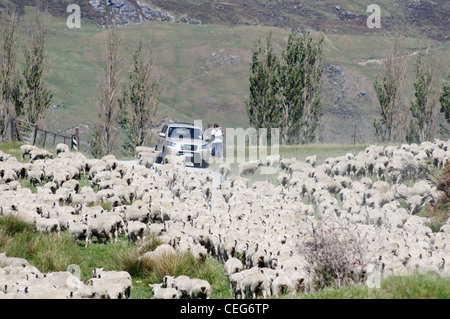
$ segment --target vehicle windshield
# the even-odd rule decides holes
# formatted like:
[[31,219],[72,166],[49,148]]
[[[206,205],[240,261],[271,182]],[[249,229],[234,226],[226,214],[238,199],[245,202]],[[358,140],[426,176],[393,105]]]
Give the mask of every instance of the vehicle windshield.
[[170,127],[168,132],[168,136],[169,138],[190,139],[194,139],[203,140],[203,134],[201,130],[197,128],[183,127]]

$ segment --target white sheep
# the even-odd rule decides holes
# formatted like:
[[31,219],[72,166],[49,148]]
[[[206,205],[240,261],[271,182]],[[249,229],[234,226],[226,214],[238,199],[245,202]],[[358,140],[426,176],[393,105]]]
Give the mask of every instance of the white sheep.
[[41,149],[35,148],[37,149],[32,149],[30,152],[30,162],[35,162],[35,161],[40,159],[44,159],[48,158],[53,159],[53,154],[47,150]]
[[222,182],[227,181],[229,175],[231,170],[230,165],[229,163],[222,163],[219,167],[220,181]]
[[190,293],[192,285],[191,280],[188,276],[184,275],[181,275],[177,277],[166,275],[163,279],[163,286],[164,286],[168,288],[174,288],[180,292],[181,293],[180,298],[190,298]]
[[243,277],[239,283],[240,290],[244,298],[252,298],[254,299],[258,297],[266,298],[270,296],[270,281],[262,272],[256,272],[258,273],[253,273]]
[[33,145],[23,145],[20,147],[21,153],[21,159],[23,160],[25,157],[25,155],[29,155],[31,159],[30,151],[35,150],[39,148]]
[[94,278],[111,283],[115,285],[119,286],[125,298],[129,298],[130,296],[132,285],[132,279],[130,274],[126,271],[106,271],[102,268],[94,268],[92,278]]
[[313,167],[315,167],[317,163],[317,155],[314,155],[306,157],[305,162],[309,164]]
[[190,297],[192,299],[211,299],[212,289],[208,281],[201,279],[194,278],[190,280],[191,284]]
[[239,176],[241,176],[249,174],[254,174],[258,168],[258,167],[262,165],[262,162],[260,161],[252,161],[248,162],[240,163],[238,166]]
[[70,150],[69,151],[69,146],[66,144],[62,143],[58,143],[56,146],[56,153],[57,155],[64,152],[69,152]]
[[117,223],[115,219],[106,215],[99,215],[95,214],[92,216],[84,215],[82,218],[82,222],[88,226],[88,231],[86,241],[86,248],[89,244],[91,242],[94,235],[99,243],[103,242],[103,238],[113,244],[114,238],[118,239],[118,234]]
[[175,288],[170,287],[164,288],[161,283],[158,284],[149,284],[149,285],[152,289],[153,296],[152,299],[180,299],[182,293]]
[[243,270],[243,265],[240,259],[234,257],[230,257],[225,263],[224,266],[226,275],[229,277],[235,273],[239,272]]
[[55,232],[59,234],[61,230],[60,225],[57,219],[55,218],[47,218],[37,217],[35,220],[35,224],[36,228],[38,231],[48,233]]
[[144,241],[144,236],[147,228],[146,224],[139,221],[130,221],[126,223],[126,233],[128,238],[128,242],[130,243],[142,242],[143,239]]
[[271,292],[272,296],[277,297],[281,294],[289,294],[293,292],[294,292],[294,285],[289,278],[283,274],[277,274],[277,277],[272,281],[271,286]]

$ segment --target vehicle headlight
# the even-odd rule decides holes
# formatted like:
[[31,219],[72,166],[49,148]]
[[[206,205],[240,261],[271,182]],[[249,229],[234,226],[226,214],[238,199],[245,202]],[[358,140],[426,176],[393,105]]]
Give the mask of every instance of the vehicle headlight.
[[208,146],[208,144],[204,144],[206,145],[202,145],[202,149],[206,149]]
[[171,146],[176,146],[176,143],[170,141],[166,141],[166,145]]

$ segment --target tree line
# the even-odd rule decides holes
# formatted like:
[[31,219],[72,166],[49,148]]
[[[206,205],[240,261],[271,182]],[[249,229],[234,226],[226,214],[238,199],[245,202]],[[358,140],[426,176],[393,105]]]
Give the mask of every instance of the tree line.
[[[251,125],[255,128],[280,128],[281,144],[304,144],[314,141],[316,129],[323,114],[323,106],[320,98],[324,56],[323,47],[323,38],[314,41],[310,33],[293,30],[289,35],[286,46],[280,54],[276,54],[270,33],[264,43],[261,38],[254,44],[249,79],[249,97],[246,101],[247,112]],[[403,96],[404,83],[406,75],[407,59],[406,55],[401,53],[399,43],[397,40],[384,62],[381,77],[374,80],[373,86],[379,106],[380,115],[372,121],[377,141],[385,143],[400,142],[417,143],[432,139],[435,133],[435,127],[440,113],[444,114],[447,121],[450,125],[450,89],[446,81],[440,91],[439,62],[435,55],[419,52],[414,63],[414,82],[415,96],[409,107]],[[445,135],[449,133],[447,127],[440,127],[439,131]]]
[[[122,61],[121,48],[122,44],[115,24],[111,23],[108,28],[103,60],[104,64],[103,73],[98,82],[98,101],[96,109],[96,117],[89,138],[90,145],[92,154],[96,157],[101,157],[114,151],[121,146],[124,152],[134,154],[135,146],[149,145],[151,138],[151,127],[160,98],[159,80],[155,74],[151,50],[149,45],[142,42],[138,43],[132,59],[133,69],[128,73],[128,82],[121,78],[121,71]],[[19,73],[16,66],[19,29],[20,24],[19,16],[14,10],[3,16],[0,25],[1,36],[0,51],[0,139],[4,139],[10,118],[20,118],[37,125],[44,118],[46,110],[51,106],[53,95],[45,83],[48,70],[45,51],[46,25],[46,13],[38,6],[32,18],[24,23],[24,43],[23,48],[24,62],[23,71]],[[119,129],[124,132],[125,137],[123,142],[119,141],[118,136]]]

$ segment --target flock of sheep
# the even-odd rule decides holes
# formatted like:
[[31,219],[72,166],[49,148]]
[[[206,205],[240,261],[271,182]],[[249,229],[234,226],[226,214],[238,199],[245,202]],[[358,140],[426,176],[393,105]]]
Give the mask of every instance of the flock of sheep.
[[[156,258],[178,252],[191,251],[196,258],[204,259],[209,254],[223,261],[233,297],[254,298],[313,291],[314,287],[313,266],[301,249],[313,239],[311,230],[320,222],[326,229],[344,229],[364,251],[365,261],[355,276],[364,280],[380,279],[392,275],[404,275],[416,271],[434,271],[444,276],[450,276],[448,261],[450,254],[450,220],[436,233],[426,226],[427,218],[415,215],[416,209],[429,201],[437,201],[442,193],[426,180],[420,180],[410,187],[402,184],[407,170],[427,163],[438,168],[444,167],[450,160],[450,141],[437,141],[418,144],[385,147],[372,145],[359,153],[330,158],[318,165],[316,156],[308,157],[305,161],[277,156],[268,157],[266,161],[240,164],[238,176],[230,176],[230,164],[222,164],[219,169],[222,179],[219,188],[213,187],[211,175],[206,172],[187,172],[181,158],[166,156],[164,165],[153,166],[156,154],[152,148],[136,147],[137,166],[122,165],[112,154],[99,159],[88,159],[80,153],[71,152],[63,145],[57,145],[57,155],[30,145],[21,146],[22,158],[30,158],[29,162],[21,162],[8,154],[0,153],[0,215],[12,215],[35,225],[38,232],[68,232],[77,240],[85,240],[86,247],[93,241],[112,244],[124,233],[132,244],[141,245],[148,236],[157,236],[163,244],[154,250],[143,253],[141,258]],[[94,270],[92,278],[87,285],[69,272],[43,274],[23,260],[0,254],[0,298],[14,297],[85,298],[129,298],[131,279],[128,273]],[[212,290],[208,282],[195,278],[166,276],[163,283],[152,285],[154,298],[211,298]],[[277,186],[264,180],[250,184],[245,174],[254,174],[262,164],[278,168]],[[37,189],[36,193],[20,185],[19,179],[27,179]],[[92,186],[80,186],[80,178],[87,175]],[[112,209],[107,212],[99,203],[108,203]]]

